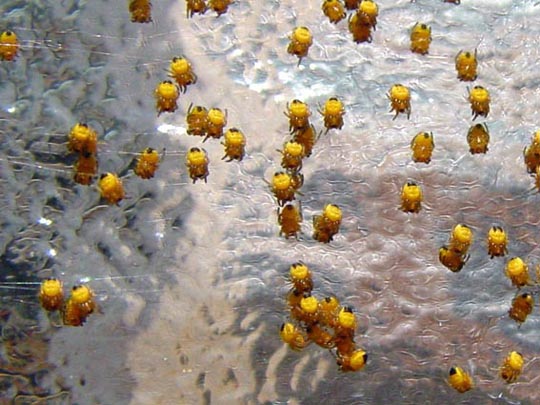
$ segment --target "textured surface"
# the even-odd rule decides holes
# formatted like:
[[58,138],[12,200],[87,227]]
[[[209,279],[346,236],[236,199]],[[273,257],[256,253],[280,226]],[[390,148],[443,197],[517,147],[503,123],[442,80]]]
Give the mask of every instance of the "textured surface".
[[[15,63],[0,63],[0,130],[2,303],[4,348],[12,340],[5,331],[21,317],[48,342],[49,367],[42,370],[42,396],[58,394],[57,402],[114,404],[277,403],[449,403],[463,400],[473,403],[532,403],[540,400],[536,386],[539,367],[538,305],[521,329],[506,315],[515,291],[503,274],[505,259],[488,257],[484,238],[492,224],[504,227],[510,236],[509,254],[538,263],[538,197],[522,162],[522,150],[538,125],[539,6],[527,1],[463,1],[460,6],[434,1],[380,1],[379,22],[371,44],[353,44],[344,21],[332,26],[321,13],[319,2],[279,1],[239,1],[218,19],[211,13],[186,20],[183,1],[154,1],[153,24],[131,24],[125,2],[93,1],[32,2],[2,1],[3,25],[17,32],[23,49]],[[287,268],[301,259],[314,271],[316,296],[334,294],[355,309],[359,317],[358,342],[369,354],[368,366],[361,373],[339,374],[332,355],[312,347],[301,353],[293,353],[280,342],[277,330],[286,317]],[[296,97],[310,104],[314,126],[323,127],[315,107],[336,94],[347,107],[344,130],[323,136],[304,166],[304,232],[299,241],[278,238],[274,200],[265,181],[279,168],[279,149],[287,138],[286,103]],[[222,145],[209,141],[203,144],[211,159],[208,184],[190,182],[183,163],[185,151],[201,141],[184,133],[185,112],[191,103],[228,109],[229,125],[239,127],[247,135],[247,156],[241,163],[221,161]],[[101,206],[96,189],[72,184],[64,136],[78,120],[94,125],[100,134],[100,172],[115,171],[123,175],[128,198],[117,207]],[[102,314],[92,315],[84,328],[52,328],[33,297],[38,279],[54,274],[69,285],[88,280],[98,296]],[[492,132],[489,154],[470,156],[465,137],[471,122],[466,85],[456,80],[453,59],[459,50],[478,47],[479,83],[491,91],[493,108],[486,120]],[[152,92],[158,82],[165,79],[169,58],[181,54],[191,59],[200,81],[181,96],[177,113],[156,116]],[[439,264],[436,254],[456,222],[466,222],[476,233],[470,260],[461,273],[453,274]],[[341,232],[329,246],[312,241],[310,219],[329,202],[339,204],[345,214]],[[139,180],[128,169],[133,155],[148,146],[169,151],[155,179]],[[311,27],[315,43],[301,65],[286,52],[287,36],[297,24]],[[412,88],[411,120],[401,116],[393,121],[385,93],[398,81]],[[408,179],[423,185],[425,208],[417,215],[399,212],[399,190]],[[417,131],[433,131],[436,146],[430,165],[411,163],[409,143]],[[526,366],[517,384],[506,386],[497,376],[499,364],[510,349],[524,353]],[[418,20],[432,26],[433,40],[428,56],[409,52],[409,30]],[[473,373],[475,390],[459,395],[444,382],[451,365],[459,364]],[[8,395],[29,394],[18,385]]]

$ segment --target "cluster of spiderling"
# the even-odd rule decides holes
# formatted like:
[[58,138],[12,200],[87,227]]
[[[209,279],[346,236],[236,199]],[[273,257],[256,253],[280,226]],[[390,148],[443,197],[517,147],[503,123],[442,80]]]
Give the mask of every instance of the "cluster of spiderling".
[[[499,369],[499,376],[508,384],[515,382],[521,373],[524,366],[524,359],[521,353],[514,351],[510,351],[503,361]],[[449,369],[448,381],[451,386],[459,392],[463,393],[470,390],[473,386],[473,380],[469,373],[457,366],[454,366]]]
[[[73,181],[79,184],[90,186],[97,180],[97,188],[102,199],[111,204],[119,204],[126,196],[122,179],[115,173],[104,173],[98,176],[98,132],[90,125],[84,122],[78,122],[67,133],[67,151],[76,155],[77,159],[73,167]],[[38,295],[39,302],[46,311],[59,314],[59,322],[67,326],[82,326],[90,314],[96,311],[97,307],[92,289],[85,285],[78,285],[73,288],[68,298],[64,299],[63,282],[57,279],[46,279],[41,285]],[[198,112],[190,108],[187,119],[189,134],[205,136],[204,141],[209,138],[216,139],[224,138],[223,144],[225,151],[223,159],[234,160],[242,160],[245,153],[245,138],[242,132],[234,127],[224,131],[227,120],[227,114],[218,108],[204,109],[204,120],[198,121],[190,114]],[[185,57],[176,57],[171,60],[168,72],[171,79],[159,83],[154,92],[158,114],[165,112],[174,112],[177,108],[177,102],[180,92],[185,92],[188,86],[197,83],[197,77],[193,71],[190,63]],[[153,178],[163,157],[155,148],[147,147],[138,154],[132,165],[134,174],[143,179]],[[203,149],[192,148],[187,152],[186,162],[190,176],[193,180],[206,178],[208,174],[208,159]],[[10,30],[0,33],[0,60],[8,62],[16,61],[20,48],[19,40],[15,32]],[[151,12],[151,2],[142,0],[130,0],[129,7],[132,22],[147,23],[152,21]],[[210,1],[210,6],[220,14],[225,12],[230,1]]]
[[[439,250],[439,262],[454,273],[460,272],[469,259],[468,251],[473,241],[473,233],[471,228],[464,224],[456,224],[452,230],[448,244],[442,246]],[[514,257],[507,262],[505,269],[505,274],[511,281],[513,286],[519,289],[525,286],[530,286],[536,284],[532,282],[528,272],[528,267],[522,259],[518,257]],[[487,253],[492,258],[505,256],[508,252],[508,238],[506,233],[502,227],[498,226],[492,226],[489,230],[487,236]],[[512,305],[509,311],[510,318],[514,320],[520,325],[525,321],[527,317],[532,311],[534,303],[533,296],[529,293],[523,293],[517,295],[512,302]]]
[[[434,137],[432,132],[423,131],[416,134],[410,142],[413,162],[429,164],[432,158],[432,154],[435,146]],[[387,94],[390,104],[390,111],[395,113],[393,120],[400,114],[406,114],[409,119],[411,112],[411,97],[410,90],[407,86],[395,83]],[[459,51],[455,59],[455,65],[458,77],[462,81],[474,81],[477,77],[477,54],[467,51]],[[467,135],[467,140],[471,154],[487,153],[490,136],[487,125],[483,123],[470,126]],[[416,213],[420,211],[423,198],[421,186],[413,181],[409,181],[404,184],[401,193],[401,210]],[[468,99],[470,103],[473,116],[473,120],[480,116],[487,116],[490,109],[490,94],[483,86],[476,86],[469,90]],[[412,52],[424,55],[428,53],[431,40],[431,27],[422,23],[416,23],[412,28],[410,38]],[[465,258],[450,253],[447,259],[456,267],[462,266]]]
[[[521,353],[514,351],[510,351],[503,361],[499,369],[499,375],[507,384],[514,383],[518,379],[523,369],[525,361]],[[448,384],[460,393],[466,392],[473,388],[474,384],[473,379],[470,374],[460,367],[458,366],[452,366],[449,371],[448,378]]]
[[[303,184],[304,178],[301,172],[303,160],[311,155],[313,147],[318,137],[315,129],[309,120],[311,114],[308,104],[294,98],[291,103],[287,103],[287,109],[285,113],[289,120],[289,130],[292,135],[292,139],[284,143],[283,149],[277,151],[282,155],[281,166],[283,170],[275,173],[270,184],[271,190],[278,202],[277,214],[280,227],[280,234],[287,238],[292,237],[298,238],[303,218],[300,201],[296,206],[294,202],[297,194],[301,194],[299,190]],[[342,218],[341,208],[334,204],[327,204],[324,208],[322,214],[313,216],[314,239],[320,242],[329,243],[338,232]],[[323,107],[319,107],[318,112],[322,115],[326,132],[332,129],[340,130],[343,126],[343,118],[345,111],[343,104],[337,97],[331,97],[326,102]]]
[[[522,354],[516,351],[510,351],[507,356],[503,360],[499,370],[499,375],[507,384],[514,383],[518,379],[523,369],[525,361]],[[452,366],[449,371],[448,382],[451,386],[459,392],[462,393],[469,391],[473,386],[473,380],[469,373],[468,373],[460,367],[456,366]]]
[[[216,12],[218,17],[219,16],[227,12],[229,6],[234,1],[230,0],[205,0],[186,0],[186,14],[189,19],[195,14],[205,14],[208,9]],[[152,21],[151,11],[152,5],[149,0],[130,0],[128,5],[131,16],[131,21],[138,23],[148,23]]]
[[[224,155],[222,159],[241,161],[244,157],[246,140],[244,134],[238,129],[233,127],[224,132],[224,128],[227,124],[227,111],[216,107],[208,109],[203,106],[190,104],[186,115],[187,135],[202,136],[204,142],[208,139],[219,139],[223,137]],[[173,57],[169,66],[169,76],[175,81],[165,80],[159,83],[154,92],[158,116],[164,112],[173,112],[177,110],[177,101],[181,92],[185,93],[188,86],[196,84],[198,79],[189,61],[184,57]],[[195,183],[198,179],[207,182],[210,160],[205,149],[198,147],[191,147],[186,154],[186,164],[191,180]]]
[[[460,270],[466,260],[461,259],[465,255],[472,240],[472,233],[466,225],[458,224],[454,229],[451,236],[449,246],[441,248],[441,262],[451,270],[456,272]],[[527,264],[519,257],[515,257],[506,262],[505,273],[513,285],[519,289],[538,284],[540,269],[537,266],[537,281],[533,283],[530,277]],[[524,322],[532,311],[534,306],[534,299],[531,292],[518,292],[512,301],[511,306],[508,312],[509,317],[518,323],[518,327]],[[510,351],[503,361],[499,369],[499,376],[508,384],[516,382],[522,371],[525,361],[523,355],[516,351]],[[472,377],[460,367],[451,367],[448,380],[451,386],[462,393],[471,389],[473,385]],[[493,249],[491,254],[503,255],[506,250],[506,238],[501,227],[492,227],[488,234],[488,250]]]
[[[439,261],[452,272],[459,272],[467,262],[469,258],[468,250],[472,242],[472,230],[464,224],[458,224],[452,231],[449,243],[439,248]],[[349,28],[355,42],[372,42],[371,29],[375,29],[379,9],[372,0],[359,2],[348,2],[347,8],[357,9],[356,13],[349,17]],[[433,134],[423,130],[413,138],[410,144],[413,162],[430,164],[435,144]],[[411,110],[411,94],[409,88],[402,84],[394,84],[387,94],[395,120],[401,113],[410,118]],[[478,74],[477,52],[460,50],[454,60],[458,79],[462,81],[476,81]],[[479,117],[487,117],[490,111],[491,96],[488,90],[482,86],[477,85],[467,91],[473,120]],[[491,136],[486,123],[472,124],[467,132],[467,140],[471,154],[486,154]],[[420,185],[413,181],[406,181],[401,190],[401,208],[404,212],[417,213],[421,210],[423,195]],[[424,55],[428,54],[432,39],[430,26],[424,23],[417,22],[410,31],[410,50],[414,53]],[[528,172],[535,175],[537,188],[540,192],[540,130],[533,138],[531,145],[525,148],[524,157]],[[301,59],[307,56],[308,50],[313,41],[309,30],[303,26],[294,30],[287,50]],[[489,230],[487,240],[488,253],[491,257],[504,256],[507,252],[507,235],[501,227],[495,226]],[[521,325],[532,310],[533,300],[531,293],[521,293],[513,301],[508,315]],[[501,377],[508,382],[514,382],[520,374],[524,359],[518,352],[511,352],[505,359],[500,371]],[[506,274],[518,288],[530,282],[526,266],[520,258],[514,258],[508,264]],[[460,392],[468,391],[473,386],[471,377],[462,369],[456,366],[450,369],[448,380],[451,386]],[[324,0],[322,7],[323,12],[333,24],[345,18],[345,6],[340,0]],[[460,1],[444,1],[456,4]]]
[[74,166],[74,181],[79,184],[90,185],[93,181],[98,169],[97,151],[98,141],[98,136],[95,130],[85,123],[78,123],[72,127],[72,128],[68,135],[68,140],[67,147],[69,152],[78,153],[78,159]]
[[[209,139],[219,139],[223,137],[222,144],[225,150],[222,159],[229,161],[236,160],[240,161],[244,158],[246,141],[244,134],[238,129],[233,127],[224,132],[224,128],[227,123],[227,110],[223,111],[218,108],[212,108],[208,109],[202,106],[194,106],[190,104],[186,117],[187,133],[191,135],[204,137],[203,142]],[[204,178],[205,182],[208,175],[208,165],[209,161],[205,150],[200,148],[191,148],[188,153],[187,164],[191,179],[195,182],[198,179]],[[202,160],[199,164],[192,158],[198,154]],[[204,159],[202,155],[205,155]]]
[[154,95],[156,102],[156,107],[158,114],[158,116],[165,112],[174,112],[178,109],[177,102],[181,91],[184,94],[189,86],[197,83],[197,76],[193,71],[191,63],[183,56],[181,57],[173,57],[169,65],[169,77],[175,80],[174,81],[167,79],[159,82],[154,91]]
[[[372,42],[371,30],[376,28],[378,13],[378,5],[372,0],[348,0],[344,3],[340,0],[324,0],[322,6],[323,13],[327,16],[332,23],[337,23],[346,17],[345,9],[355,11],[349,18],[349,28],[355,42]],[[288,53],[295,55],[299,58],[299,62],[308,55],[309,48],[314,42],[309,28],[302,26],[294,29],[289,37],[290,41],[287,49]],[[477,55],[476,50],[474,52],[466,51],[459,51],[455,58],[455,64],[459,80],[464,81],[474,81],[477,77]],[[410,38],[410,48],[412,52],[424,55],[428,53],[432,39],[430,26],[424,23],[417,22],[411,29]],[[391,111],[395,111],[394,120],[400,112],[406,114],[409,118],[411,113],[410,90],[402,84],[395,84],[387,95],[391,103]],[[481,86],[476,86],[469,90],[468,96],[474,120],[479,116],[487,117],[490,109],[490,95],[487,89]],[[486,123],[471,126],[467,136],[471,154],[487,152],[489,140],[489,133]],[[459,1],[452,0],[447,2],[459,4]],[[414,160],[429,163],[429,158],[425,160]]]
[[[97,189],[102,199],[111,204],[119,204],[126,196],[123,180],[115,173],[109,172],[98,175],[98,132],[90,125],[84,122],[74,124],[67,134],[66,148],[68,152],[76,155],[76,161],[73,166],[73,181],[79,184],[90,186],[97,180]],[[245,135],[237,128],[224,129],[227,122],[227,113],[217,108],[206,109],[197,107],[192,110],[190,106],[187,116],[188,125],[187,134],[205,136],[204,140],[224,138],[223,144],[225,152],[223,159],[240,161],[245,156]],[[95,308],[92,291],[86,286],[74,287],[70,298],[63,302],[62,282],[52,279],[44,282],[39,294],[39,299],[44,308],[50,311],[60,311],[64,325],[82,326],[88,316]],[[165,112],[174,112],[177,108],[177,100],[181,92],[185,93],[188,86],[195,84],[197,79],[190,62],[185,57],[173,57],[169,65],[168,73],[171,79],[160,82],[154,92],[158,114]],[[164,154],[151,147],[146,147],[138,154],[132,165],[133,173],[144,180],[153,178],[159,166]],[[186,161],[190,177],[194,180],[205,179],[208,174],[208,158],[203,148],[192,148],[187,152]],[[0,34],[0,61],[14,62],[19,54],[20,46],[19,39],[14,31],[6,30]],[[128,4],[132,22],[147,23],[152,21],[151,11],[153,6],[150,1],[140,0],[131,0]],[[210,8],[221,14],[225,12],[231,1],[209,1]]]
[[[349,17],[348,28],[353,37],[354,42],[359,43],[372,41],[371,31],[376,29],[378,10],[377,4],[372,0],[346,0],[344,4],[341,0],[324,0],[321,7],[325,16],[327,16],[330,22],[336,24],[346,17],[346,10],[354,11]],[[295,28],[289,37],[290,41],[287,48],[287,52],[298,57],[298,64],[308,55],[309,49],[313,43],[313,38],[311,32],[308,27],[300,26]]]
[[526,321],[527,317],[531,314],[534,307],[534,299],[533,295],[534,291],[519,291],[523,288],[537,287],[540,283],[540,265],[536,265],[536,281],[532,280],[529,273],[529,267],[525,261],[520,257],[513,257],[507,261],[504,271],[507,278],[511,281],[512,285],[518,289],[515,297],[513,298],[511,306],[508,312],[510,318],[518,323],[518,327]]
[[[423,131],[414,136],[411,142],[412,156],[413,161],[427,164],[430,163],[435,145],[432,132]],[[467,140],[471,154],[487,153],[490,136],[488,126],[483,123],[470,126],[467,135]],[[399,84],[394,84],[387,95],[391,105],[391,111],[395,111],[394,119],[401,113],[406,113],[408,118],[411,112],[410,97],[410,91],[406,86]],[[406,212],[420,212],[423,195],[420,186],[413,181],[409,181],[403,186],[401,194],[401,209]],[[455,58],[456,68],[460,81],[474,81],[477,76],[477,68],[476,51],[473,53],[460,51]],[[416,53],[427,54],[431,40],[431,28],[424,24],[416,23],[411,32],[411,50]],[[489,109],[489,92],[481,86],[476,86],[468,92],[474,119],[479,115],[487,116]],[[458,267],[462,257],[451,255],[446,258]],[[424,35],[420,35],[423,31]]]
[[[186,116],[187,132],[190,135],[203,137],[203,143],[208,139],[219,139],[223,137],[224,154],[222,159],[229,162],[234,160],[241,161],[245,154],[245,150],[246,140],[244,134],[239,129],[234,127],[230,128],[224,132],[224,128],[227,123],[227,112],[217,108],[208,109],[202,106],[193,106],[191,103]],[[195,182],[200,179],[207,181],[209,160],[206,150],[198,147],[191,147],[187,153],[186,162],[190,178]]]
[[341,306],[337,298],[332,296],[319,300],[312,295],[313,285],[312,274],[307,265],[298,261],[290,266],[289,273],[292,288],[287,297],[287,304],[289,308],[291,321],[282,324],[280,330],[280,337],[292,350],[300,351],[313,342],[323,349],[330,349],[334,355],[340,370],[345,372],[362,370],[367,361],[367,353],[356,345],[354,338],[357,323],[355,314],[351,308],[346,306]]
[[[439,251],[439,258],[442,264],[454,272],[460,271],[470,257],[467,252],[472,240],[472,232],[466,225],[458,225],[454,230],[448,246],[443,246]],[[349,19],[349,28],[355,42],[372,42],[371,30],[375,29],[378,15],[378,7],[372,0],[349,5],[357,11]],[[337,206],[328,205],[322,215],[313,217],[314,239],[328,243],[339,227],[341,212]],[[403,84],[394,84],[387,95],[395,120],[400,113],[410,118],[411,110],[411,90]],[[432,132],[421,131],[411,140],[412,158],[414,162],[430,164],[435,143]],[[313,40],[311,33],[307,27],[296,27],[291,34],[287,52],[297,56],[299,65],[307,55]],[[459,81],[474,81],[477,77],[477,52],[459,51],[455,59],[455,66]],[[407,181],[401,189],[401,209],[406,212],[417,213],[421,210],[423,195],[420,185],[413,181]],[[468,99],[474,120],[479,116],[487,117],[490,110],[490,93],[483,87],[478,85],[468,90]],[[410,39],[410,48],[412,52],[424,55],[428,54],[431,41],[431,27],[423,23],[417,23],[411,28]],[[470,154],[479,154],[488,152],[489,132],[486,123],[471,126],[467,135]],[[298,234],[301,217],[300,206],[296,208],[288,204],[288,210],[278,211],[278,217],[282,233],[287,237]],[[297,130],[297,126],[304,126],[308,124],[309,110],[305,104],[295,99],[286,115],[290,118],[290,131]],[[472,379],[465,371],[456,366],[451,368],[449,374],[449,384],[461,393],[472,388]],[[508,382],[514,382],[520,372],[523,362],[518,361],[514,351],[510,353],[501,368],[501,376]],[[488,236],[488,251],[491,256],[505,255],[506,250],[506,239],[498,235],[503,228],[493,227]],[[322,7],[324,13],[332,23],[337,23],[345,18],[344,5],[338,0],[324,0]],[[282,338],[293,346],[305,344],[306,339],[297,326],[285,323],[282,329]],[[282,166],[287,169],[302,167],[297,160],[294,165],[286,166],[290,159],[285,150],[292,147],[285,143],[283,154]],[[293,289],[289,296],[289,305],[293,308],[296,300],[301,300]],[[273,191],[281,206],[285,200],[279,194],[275,186],[280,181],[274,181]],[[531,151],[525,150],[526,160],[540,155],[531,146]],[[289,189],[286,198],[293,200],[298,189]],[[525,300],[516,298],[511,308],[521,308],[520,302]],[[508,312],[513,319],[519,316],[520,311],[512,309]],[[335,216],[335,229],[330,225],[333,213]],[[276,173],[275,180],[281,179],[283,173]],[[540,188],[540,175],[536,177]],[[536,163],[534,170],[540,172]],[[294,182],[283,182],[289,184]]]
[[371,42],[372,38],[371,31],[376,29],[378,10],[377,4],[371,0],[361,0],[355,12],[350,16],[349,21],[348,28],[353,37],[353,41],[357,43],[366,42]]
[[357,43],[366,42],[371,42],[372,36],[371,31],[376,29],[378,10],[377,4],[372,0],[346,0],[344,3],[340,0],[324,0],[322,4],[322,10],[324,14],[328,18],[330,22],[336,24],[346,17],[345,9],[353,12],[349,15],[348,22],[348,28],[353,38],[353,41]]
[[471,228],[464,224],[457,224],[452,230],[448,245],[443,245],[439,250],[439,261],[447,268],[453,272],[459,272],[467,262],[470,256],[467,252],[473,240],[473,234]]
[[[334,349],[341,371],[355,371],[364,367],[368,355],[361,349],[357,349],[354,340],[356,320],[350,307],[340,307],[337,298],[329,297],[319,301],[311,295],[313,284],[310,271],[303,263],[291,266],[290,275],[293,288],[287,297],[291,318],[295,321],[282,324],[280,336],[292,349],[299,350],[313,342],[324,348]],[[293,205],[303,183],[302,164],[304,158],[309,157],[317,138],[315,129],[309,122],[310,111],[306,104],[295,99],[287,108],[292,139],[284,144],[281,154],[283,171],[275,174],[270,187],[278,202],[278,218],[282,235],[289,237],[298,235],[302,219],[301,204]],[[227,121],[227,110],[190,105],[186,117],[188,134],[204,137],[203,141],[224,138],[225,154],[222,159],[240,160],[244,157],[245,136],[235,128],[224,131]],[[74,286],[70,297],[64,301],[62,281],[53,279],[44,281],[39,293],[39,299],[44,309],[59,312],[65,325],[80,326],[96,308],[93,291],[86,286]],[[349,17],[348,27],[356,43],[370,42],[377,23],[378,7],[372,0],[324,0],[322,10],[332,23],[338,23],[346,17],[345,8],[354,11]],[[97,150],[97,132],[84,122],[74,126],[68,136],[68,150],[77,154],[78,161],[74,166],[74,182],[85,185],[92,184],[98,171]],[[178,97],[198,80],[188,60],[182,57],[174,57],[169,66],[170,80],[160,81],[154,92],[157,114],[177,111]],[[458,224],[452,231],[448,245],[439,248],[440,263],[453,272],[459,272],[468,261],[473,232],[466,225]],[[338,206],[328,203],[321,214],[313,217],[314,239],[328,243],[339,230],[342,214]],[[396,83],[387,94],[395,120],[401,114],[411,117],[411,97],[409,87]],[[101,196],[111,204],[118,204],[125,196],[121,179],[115,173],[104,173],[99,180],[98,186]],[[291,33],[287,52],[298,57],[298,64],[306,57],[313,42],[312,34],[307,27],[298,27]],[[186,162],[191,180],[207,179],[209,161],[205,149],[194,147],[187,152]],[[459,51],[455,58],[455,65],[459,81],[474,81],[477,77],[477,55],[476,51]],[[434,146],[433,133],[424,131],[417,134],[411,142],[414,162],[430,164]],[[487,117],[490,111],[490,95],[487,89],[477,85],[467,91],[473,119]],[[156,149],[146,148],[140,154],[133,170],[135,174],[144,179],[152,178],[159,166],[160,156]],[[527,264],[518,256],[508,261],[504,272],[517,289],[532,285]],[[423,55],[428,54],[431,41],[431,27],[423,23],[415,23],[410,32],[410,51]],[[487,125],[479,123],[471,126],[467,134],[470,154],[487,153],[490,135]],[[402,187],[401,209],[406,212],[419,213],[423,197],[421,187],[411,180]],[[344,109],[339,99],[331,98],[319,112],[323,115],[326,130],[343,128]],[[540,130],[523,152],[527,171],[536,176],[536,185],[540,192]],[[508,315],[520,325],[532,311],[535,300],[530,292],[521,292],[514,299]],[[187,15],[203,14],[210,8],[220,15],[227,11],[230,0],[187,0]],[[523,355],[512,350],[505,359],[500,369],[500,376],[509,383],[516,381],[524,364]],[[507,254],[507,235],[501,227],[495,226],[489,230],[487,240],[488,254],[493,257]],[[18,39],[14,31],[4,31],[0,36],[0,59],[8,62],[16,59],[19,49]],[[129,0],[129,9],[133,23],[148,23],[152,21],[150,0]],[[456,365],[450,369],[448,380],[451,386],[460,392],[468,391],[473,385],[471,376]],[[444,0],[451,3],[459,4],[459,0]]]
[[[84,185],[91,185],[96,177],[98,170],[98,136],[96,131],[92,127],[85,123],[78,123],[73,126],[68,135],[67,148],[69,152],[73,152],[78,154],[78,159],[74,166],[74,173],[73,178],[76,183]],[[116,173],[108,172],[100,175],[97,183],[97,187],[102,198],[110,204],[117,204],[125,198],[125,193],[122,179]],[[143,179],[148,179],[153,178],[159,166],[161,157],[157,150],[147,147],[139,153],[133,168],[134,173],[139,177]]]
[[[471,228],[464,224],[457,224],[452,230],[448,244],[441,247],[439,251],[439,261],[452,272],[459,272],[470,258],[468,252],[473,240],[473,234]],[[514,287],[520,288],[538,285],[540,278],[540,266],[537,266],[536,275],[537,281],[532,282],[527,265],[521,257],[513,257],[505,264],[505,274],[511,282]],[[510,318],[517,322],[519,328],[532,311],[534,306],[534,299],[531,292],[518,292],[511,303],[508,313]],[[522,354],[512,350],[504,360],[499,371],[500,377],[508,383],[515,382],[521,373],[524,363]],[[487,237],[487,251],[491,258],[506,255],[508,239],[506,233],[502,227],[494,226],[489,229]],[[459,367],[451,367],[449,375],[449,383],[460,392],[468,391],[472,386],[472,377]]]
[[[296,206],[294,202],[296,195],[303,184],[304,178],[301,172],[303,159],[310,156],[316,140],[315,128],[310,124],[309,119],[311,113],[307,104],[296,99],[287,104],[287,110],[285,114],[289,119],[289,130],[293,135],[292,139],[284,143],[283,150],[277,150],[282,156],[281,165],[284,170],[275,173],[270,184],[272,191],[277,200],[278,206],[277,211],[280,228],[280,235],[287,237],[298,237],[303,219],[300,201]],[[295,136],[300,133],[300,137]]]
[[97,307],[94,297],[93,291],[86,285],[78,285],[73,287],[68,298],[64,300],[63,282],[57,279],[52,278],[42,281],[38,296],[42,308],[49,312],[59,312],[61,315],[62,323],[67,326],[82,326],[86,321],[89,315],[96,311]]
[[[435,145],[433,132],[421,131],[416,134],[411,141],[410,145],[412,152],[412,160],[417,163],[430,164]],[[393,119],[397,119],[398,115],[403,114],[410,118],[411,110],[411,91],[407,86],[398,83],[392,85],[387,95],[390,102],[390,111],[395,113]],[[410,213],[417,213],[422,209],[423,194],[421,186],[414,181],[408,180],[401,189],[401,210]],[[459,81],[474,81],[477,77],[477,55],[476,50],[474,52],[464,51],[459,51],[455,58],[455,65]],[[490,136],[487,125],[483,123],[470,126],[467,136],[467,140],[471,154],[487,153]],[[431,27],[423,23],[417,23],[411,28],[410,39],[410,48],[412,52],[424,55],[428,53],[431,42]],[[473,120],[480,116],[487,116],[490,109],[490,94],[483,86],[476,86],[469,90],[468,99],[470,103],[473,116]],[[450,250],[449,254],[443,253],[444,259],[451,263],[450,267],[461,268],[466,260],[466,256],[453,255]],[[539,186],[540,190],[540,177],[537,177]]]
[[[185,93],[188,86],[196,84],[198,79],[197,75],[194,72],[191,63],[183,56],[181,57],[173,57],[169,65],[169,75],[174,81],[167,79],[160,82],[154,90],[154,94],[158,116],[165,112],[171,113],[176,111],[178,107],[177,103],[180,93]],[[207,182],[209,161],[206,150],[196,147],[191,147],[186,154],[186,165],[190,177],[194,183],[199,179]],[[192,105],[190,104],[186,118],[188,126],[187,133],[191,135],[204,135],[206,130],[208,115],[206,108],[198,106],[192,109]],[[226,116],[222,118],[226,121]]]
[[229,5],[234,2],[231,0],[208,0],[208,4],[205,0],[186,0],[186,9],[187,17],[190,18],[195,14],[204,14],[209,9],[216,12],[218,17],[219,16],[227,12]]
[[[413,181],[407,181],[403,186],[401,190],[401,210],[408,213],[417,213],[421,210],[423,198],[423,193],[420,185]],[[395,111],[394,120],[400,113],[407,114],[407,118],[410,118],[411,108],[410,101],[411,97],[409,88],[401,84],[395,84],[391,86],[390,90],[387,94],[391,107],[391,111]],[[412,158],[414,162],[422,162],[427,164],[431,161],[431,157],[434,147],[433,134],[426,132],[419,132],[412,140],[410,145],[413,152]]]

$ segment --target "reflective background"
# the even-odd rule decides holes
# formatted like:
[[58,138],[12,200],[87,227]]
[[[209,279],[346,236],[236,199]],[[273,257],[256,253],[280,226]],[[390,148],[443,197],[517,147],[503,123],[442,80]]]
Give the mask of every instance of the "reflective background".
[[[126,2],[92,1],[4,1],[1,28],[16,31],[22,48],[17,61],[0,63],[1,285],[0,323],[3,342],[0,377],[3,399],[23,404],[47,398],[49,403],[105,404],[292,403],[536,403],[540,397],[536,388],[539,371],[539,304],[521,328],[506,315],[516,291],[503,273],[507,258],[488,258],[486,234],[492,225],[502,226],[509,235],[509,257],[522,256],[533,268],[538,262],[538,195],[523,163],[522,150],[538,126],[540,6],[530,1],[465,0],[458,6],[437,1],[379,1],[378,25],[371,44],[354,44],[344,22],[330,24],[316,1],[237,1],[218,19],[213,12],[187,19],[184,1],[154,1],[152,24],[131,24]],[[312,345],[299,354],[290,350],[279,339],[278,328],[287,318],[288,266],[301,259],[313,270],[316,297],[334,294],[358,316],[357,343],[370,354],[366,369],[349,375],[338,371],[333,355]],[[317,105],[338,95],[347,107],[344,129],[323,135],[303,167],[303,233],[298,240],[279,238],[275,201],[266,182],[279,167],[281,146],[289,138],[285,104],[296,97],[309,104],[316,129],[323,129]],[[202,141],[185,133],[185,116],[189,103],[228,110],[228,127],[239,127],[247,137],[247,154],[243,162],[222,162],[223,147],[216,141],[203,144],[210,157],[208,184],[191,184],[184,165],[185,152]],[[127,198],[117,206],[104,206],[95,187],[79,186],[71,181],[74,158],[66,153],[66,133],[80,120],[98,130],[100,172],[117,172],[123,177]],[[41,278],[60,277],[67,287],[86,281],[96,292],[100,313],[92,314],[83,328],[55,327],[40,308],[36,296]],[[479,76],[475,83],[491,91],[491,112],[485,120],[492,133],[487,155],[470,155],[465,137],[472,122],[466,84],[457,80],[453,60],[458,51],[478,48]],[[178,111],[157,116],[152,91],[166,77],[170,58],[181,55],[189,58],[200,81],[180,97]],[[438,250],[458,221],[471,225],[475,237],[469,262],[460,273],[451,273],[438,262]],[[329,246],[313,241],[311,220],[328,202],[340,205],[344,216],[341,231]],[[168,150],[154,180],[140,180],[129,167],[135,155],[146,146]],[[392,119],[386,94],[394,83],[406,84],[412,91],[412,117]],[[315,42],[301,64],[286,52],[290,31],[299,24],[310,27]],[[430,165],[412,163],[409,142],[420,131],[433,131],[436,145]],[[517,384],[507,385],[498,377],[498,367],[510,349],[522,352],[527,363]],[[418,215],[399,211],[401,186],[410,179],[422,185],[426,202]],[[433,39],[428,56],[410,53],[409,32],[417,20],[431,26]],[[448,369],[456,363],[473,374],[475,389],[460,395],[445,383]],[[536,286],[528,289],[538,299]]]

